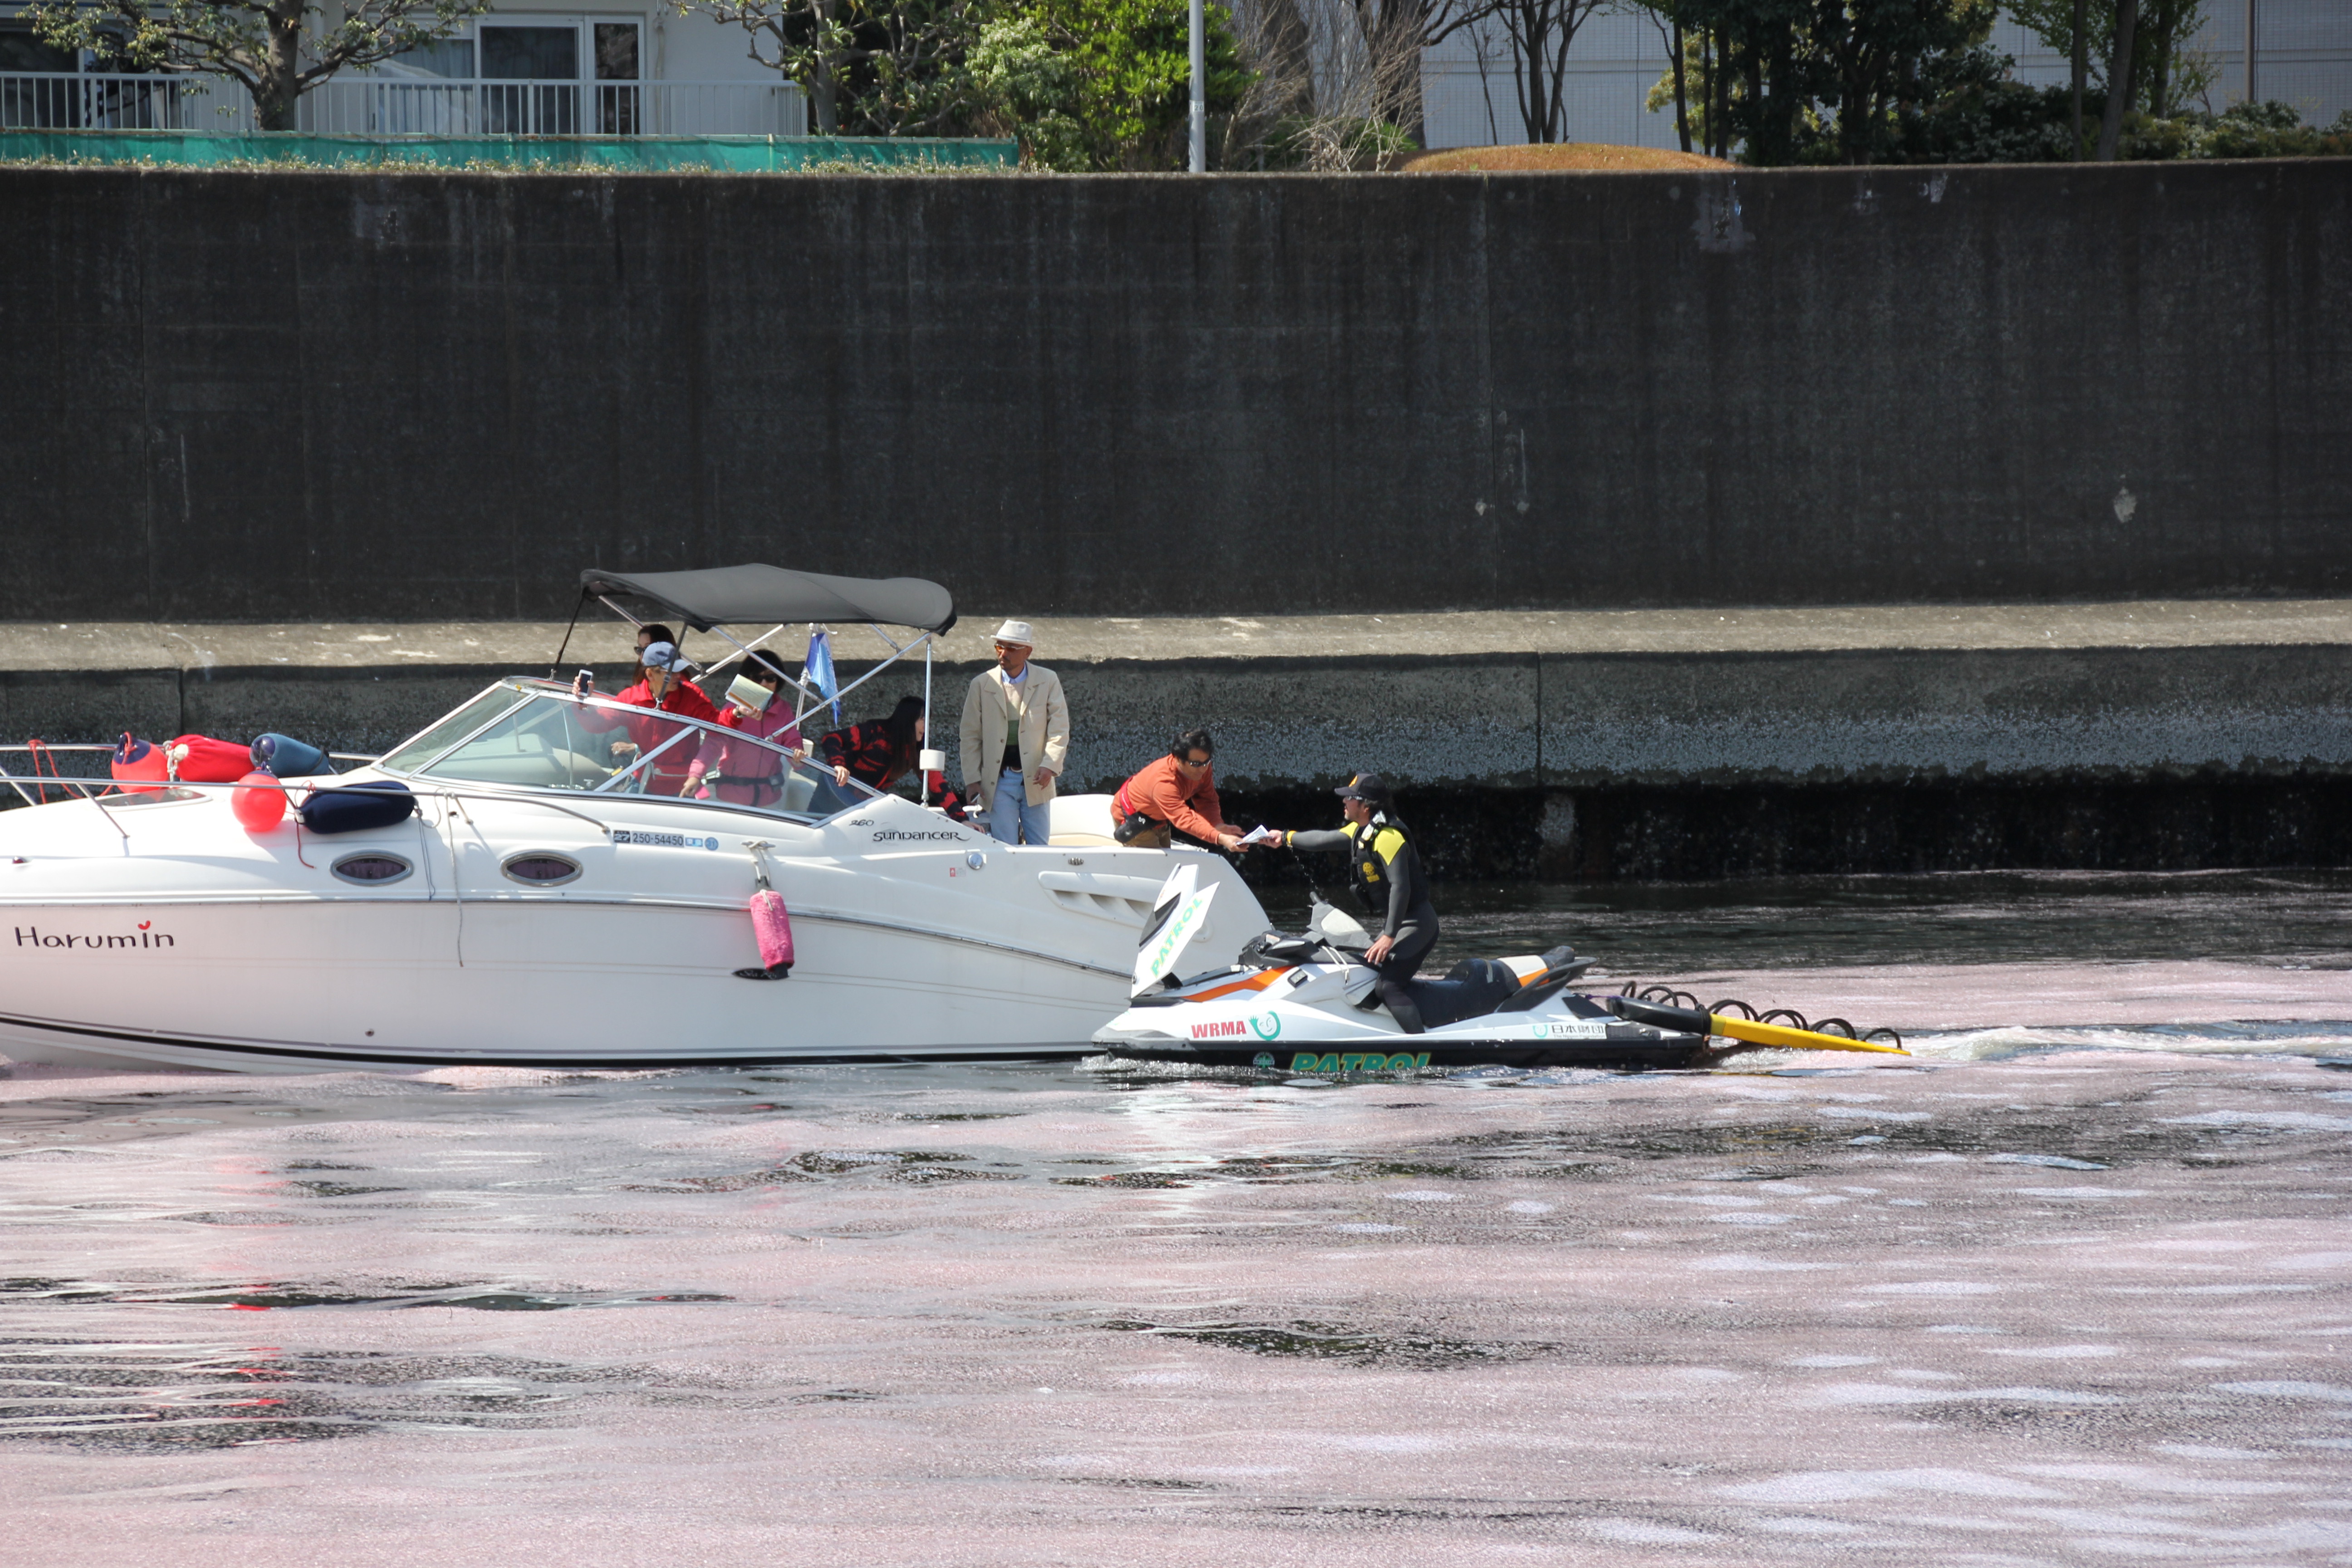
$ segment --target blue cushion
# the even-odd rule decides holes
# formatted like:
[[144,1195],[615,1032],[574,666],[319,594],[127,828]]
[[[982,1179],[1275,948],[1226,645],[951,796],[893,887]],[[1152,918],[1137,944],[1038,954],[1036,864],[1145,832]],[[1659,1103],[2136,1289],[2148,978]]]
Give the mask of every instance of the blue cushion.
[[250,752],[254,768],[282,779],[306,777],[331,772],[327,755],[323,751],[300,741],[276,732],[265,732],[252,742]]
[[408,818],[415,810],[415,798],[405,784],[389,781],[376,781],[312,793],[298,810],[303,826],[313,833],[323,835],[354,832],[394,826]]

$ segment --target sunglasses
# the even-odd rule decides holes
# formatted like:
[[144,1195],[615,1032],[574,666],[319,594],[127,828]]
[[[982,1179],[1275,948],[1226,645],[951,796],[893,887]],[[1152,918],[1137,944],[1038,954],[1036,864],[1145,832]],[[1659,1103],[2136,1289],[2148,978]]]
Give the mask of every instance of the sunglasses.
[[1212,759],[1205,757],[1195,759],[1191,757],[1178,758],[1181,766],[1194,769],[1203,769],[1211,765]]

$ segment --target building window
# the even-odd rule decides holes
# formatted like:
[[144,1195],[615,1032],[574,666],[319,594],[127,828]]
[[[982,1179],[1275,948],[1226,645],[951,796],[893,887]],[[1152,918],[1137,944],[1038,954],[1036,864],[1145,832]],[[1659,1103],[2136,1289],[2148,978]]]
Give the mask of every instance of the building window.
[[432,39],[405,50],[374,68],[382,74],[397,77],[415,76],[448,79],[468,79],[476,77],[475,42],[469,36]]
[[576,87],[520,84],[575,83],[580,79],[579,26],[483,25],[478,28],[480,66],[483,80],[484,130],[495,134],[577,134],[580,131],[580,106]]
[[134,129],[183,128],[181,82],[142,78],[117,63],[110,65],[77,52],[56,48],[38,38],[27,23],[0,23],[0,129]]
[[643,131],[641,90],[636,84],[641,80],[642,25],[636,21],[598,22],[592,24],[596,97],[596,130],[600,134],[634,135]]

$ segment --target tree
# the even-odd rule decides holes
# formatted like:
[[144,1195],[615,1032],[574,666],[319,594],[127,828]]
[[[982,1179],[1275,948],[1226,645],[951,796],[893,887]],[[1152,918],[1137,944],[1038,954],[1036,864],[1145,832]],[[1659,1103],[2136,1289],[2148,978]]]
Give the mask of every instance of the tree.
[[1654,111],[1663,106],[1663,91],[1665,80],[1670,80],[1680,150],[1685,153],[1692,152],[1692,128],[1687,89],[1689,72],[1685,27],[1679,16],[1669,16],[1654,8],[1649,13],[1669,51],[1670,73],[1650,92],[1646,107]]
[[1564,88],[1566,58],[1577,32],[1595,12],[1614,0],[1491,0],[1491,16],[1500,22],[1508,40],[1513,59],[1515,95],[1528,142],[1546,144],[1565,139]]
[[[1191,109],[1188,0],[1041,0],[1034,9],[1057,47],[1076,63],[1080,79],[1073,110],[1091,167],[1106,170],[1173,170],[1187,164],[1181,145]],[[1210,4],[1204,11],[1208,113],[1230,114],[1242,100],[1249,74],[1239,60],[1228,8]]]
[[1994,14],[1994,0],[1644,0],[1682,49],[1649,97],[1653,110],[1675,103],[1678,121],[1695,128],[1708,153],[1759,164],[1837,162],[1856,163],[1898,158],[1909,127],[1949,95],[1998,78],[2006,64],[1983,49]]
[[1398,81],[1409,78],[1412,88],[1402,124],[1412,142],[1425,145],[1424,117],[1418,72],[1423,53],[1494,10],[1497,0],[1349,0],[1358,29],[1375,72]]
[[1369,12],[1355,0],[1243,0],[1234,17],[1237,54],[1252,77],[1240,104],[1227,121],[1223,165],[1322,170],[1384,166],[1412,150],[1412,132],[1421,118],[1421,50],[1407,35],[1380,30],[1378,9]]
[[1086,168],[1085,132],[1075,113],[1080,89],[1080,73],[1075,60],[1055,49],[1041,23],[1034,16],[1016,16],[984,23],[971,51],[967,70],[979,109],[975,129],[1017,137],[1024,162],[1050,169],[1075,170]]
[[[2213,58],[2192,47],[2209,23],[2204,0],[2139,0],[2135,8],[2131,107],[2140,109],[2159,119],[2169,118],[2187,104],[2205,97],[2219,78]],[[2053,52],[2069,57],[2082,47],[2088,89],[2105,96],[2112,65],[2108,55],[2118,20],[2116,0],[2011,0],[2003,8]],[[2083,32],[2075,30],[2078,14]]]
[[2118,153],[2124,115],[2133,98],[2134,33],[2137,16],[2137,0],[2121,0],[2116,14],[2107,75],[2108,89],[2097,150],[2098,162],[2114,162]]
[[[1189,13],[1187,0],[1018,0],[982,30],[986,41],[955,79],[971,113],[981,121],[1020,136],[1049,167],[1097,170],[1170,170],[1184,166],[1182,141],[1190,107]],[[1212,115],[1229,114],[1241,103],[1251,78],[1240,62],[1228,11],[1213,4],[1206,8],[1207,107]]]
[[1314,43],[1298,0],[1240,0],[1232,14],[1237,58],[1248,68],[1250,79],[1240,102],[1223,118],[1213,158],[1219,168],[1294,166],[1298,161],[1290,143],[1296,128],[1312,121],[1317,112],[1319,84],[1314,68]]
[[[1688,120],[1699,132],[1706,153],[1728,158],[1737,143],[1745,161],[1760,163],[1793,163],[1798,124],[1811,104],[1811,80],[1817,74],[1801,58],[1814,0],[1644,0],[1644,5],[1683,37],[1682,71],[1670,68],[1650,97],[1654,110],[1673,100],[1676,75],[1685,82],[1678,120]],[[1695,110],[1688,103],[1688,84],[1696,78],[1700,100]]]
[[1715,8],[1702,0],[1656,0],[1645,6],[1669,41],[1669,70],[1647,95],[1646,107],[1654,112],[1673,103],[1682,151],[1693,152],[1692,138],[1696,130],[1700,153],[1728,159],[1732,134],[1732,100],[1738,90],[1728,59],[1728,40],[1713,26]]
[[803,89],[819,134],[916,135],[953,133],[972,106],[961,91],[964,58],[990,16],[984,0],[679,0],[680,16],[698,12],[746,31],[749,58]]
[[1848,0],[1820,6],[1811,31],[1811,52],[1819,66],[1818,100],[1833,110],[1836,160],[1851,165],[1887,159],[1906,122],[1963,84],[1998,69],[1990,56],[1978,53],[1994,22],[1994,0]]
[[446,34],[487,8],[488,0],[341,0],[333,18],[311,0],[32,0],[24,12],[43,41],[61,49],[84,49],[133,70],[226,76],[239,82],[250,95],[257,121],[264,131],[291,131],[299,97],[342,69],[377,64]]

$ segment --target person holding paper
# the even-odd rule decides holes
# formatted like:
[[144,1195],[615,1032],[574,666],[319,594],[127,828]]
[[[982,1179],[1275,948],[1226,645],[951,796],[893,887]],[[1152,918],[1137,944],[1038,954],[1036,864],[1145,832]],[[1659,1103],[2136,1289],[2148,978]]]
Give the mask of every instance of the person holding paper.
[[1409,1035],[1424,1033],[1424,1025],[1408,984],[1439,936],[1439,923],[1409,830],[1395,814],[1391,789],[1378,773],[1360,773],[1337,791],[1348,826],[1339,830],[1283,833],[1282,843],[1297,850],[1348,851],[1350,856],[1350,883],[1366,915],[1381,921],[1365,954],[1365,963],[1379,973],[1375,990],[1363,1006],[1385,1004],[1402,1030]]
[[[714,797],[733,804],[762,807],[776,805],[783,796],[785,760],[776,750],[713,734],[706,739],[691,764],[682,794]],[[754,649],[728,693],[728,705],[719,722],[743,736],[796,751],[803,744],[794,713],[795,702],[781,695],[791,676],[775,654]]]
[[1130,847],[1168,849],[1176,836],[1236,852],[1249,842],[1224,822],[1213,779],[1213,743],[1209,731],[1196,728],[1175,738],[1166,755],[1151,762],[1124,783],[1114,796],[1113,810],[1118,841]]

